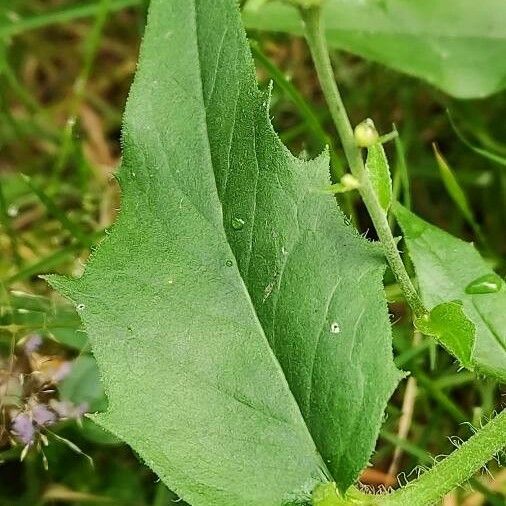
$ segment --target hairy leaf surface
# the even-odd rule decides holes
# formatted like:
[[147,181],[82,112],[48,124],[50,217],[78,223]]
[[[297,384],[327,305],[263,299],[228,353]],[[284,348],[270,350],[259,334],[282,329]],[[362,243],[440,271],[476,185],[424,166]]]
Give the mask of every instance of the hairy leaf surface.
[[347,225],[333,198],[320,191],[329,184],[327,155],[308,163],[294,158],[274,135],[268,116],[268,96],[258,91],[251,57],[235,0],[153,0],[138,71],[125,114],[123,162],[119,177],[123,193],[122,211],[112,233],[97,250],[80,280],[51,280],[78,304],[103,376],[110,409],[96,418],[103,426],[128,442],[168,485],[194,505],[275,505],[304,496],[317,481],[326,481],[329,470],[342,488],[346,488],[365,466],[374,446],[385,405],[400,377],[392,362],[390,325],[382,290],[383,260],[378,250]]
[[[491,269],[472,245],[461,240],[426,222],[398,204],[396,208],[396,215],[404,234],[410,256],[414,264],[424,303],[431,308],[443,303],[457,300],[462,301],[464,313],[475,326],[476,332],[474,342],[463,336],[460,344],[462,356],[468,356],[477,370],[506,382],[506,289],[503,282]],[[469,334],[465,332],[462,336]]]
[[[343,49],[386,65],[397,70],[422,78],[450,94],[460,98],[482,97],[501,90],[506,86],[506,30],[504,22],[506,18],[506,3],[502,0],[485,0],[478,2],[471,0],[426,0],[422,1],[388,0],[325,0],[324,5],[324,15],[328,41],[333,47]],[[266,3],[258,12],[245,12],[245,24],[249,28],[302,34],[302,26],[296,9],[280,1]]]

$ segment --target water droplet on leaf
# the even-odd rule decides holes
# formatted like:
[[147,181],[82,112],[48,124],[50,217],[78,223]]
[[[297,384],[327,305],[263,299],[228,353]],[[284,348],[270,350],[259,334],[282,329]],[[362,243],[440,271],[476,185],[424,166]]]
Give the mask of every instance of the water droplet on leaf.
[[337,322],[333,322],[330,327],[330,332],[334,334],[339,334],[341,331],[339,324]]
[[85,308],[85,304],[81,304],[83,303],[79,304],[76,307],[77,310],[79,311],[83,311]]
[[235,216],[232,220],[232,227],[233,229],[238,231],[242,229],[244,226],[245,222],[243,219],[236,217]]
[[491,273],[477,278],[470,283],[466,286],[465,291],[468,294],[480,294],[495,293],[501,290],[503,279],[495,273]]
[[233,265],[233,264],[232,260],[227,260],[226,263],[225,263],[227,267],[232,267]]

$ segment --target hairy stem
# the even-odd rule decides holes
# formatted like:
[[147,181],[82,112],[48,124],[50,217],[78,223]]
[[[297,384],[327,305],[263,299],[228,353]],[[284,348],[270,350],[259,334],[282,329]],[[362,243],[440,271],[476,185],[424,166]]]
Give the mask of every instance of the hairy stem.
[[448,457],[405,487],[389,495],[381,496],[378,502],[381,506],[428,505],[436,503],[441,497],[467,480],[490,460],[493,455],[503,450],[506,444],[506,409],[495,417]]
[[355,141],[352,128],[335,80],[321,19],[321,7],[313,7],[306,9],[302,8],[301,12],[305,25],[306,37],[324,95],[327,101],[331,114],[340,137],[351,172],[360,184],[359,191],[372,220],[390,266],[402,290],[407,301],[417,318],[427,313],[419,296],[413,285],[400,256],[395,240],[390,229],[386,215],[379,202],[365,168],[361,152]]
[[495,417],[450,455],[405,487],[389,494],[370,495],[363,493],[352,487],[347,492],[344,496],[339,494],[334,483],[322,484],[313,491],[312,506],[404,506],[408,505],[419,506],[429,506],[435,504],[445,495],[469,479],[496,454],[505,448],[506,442],[506,409]]

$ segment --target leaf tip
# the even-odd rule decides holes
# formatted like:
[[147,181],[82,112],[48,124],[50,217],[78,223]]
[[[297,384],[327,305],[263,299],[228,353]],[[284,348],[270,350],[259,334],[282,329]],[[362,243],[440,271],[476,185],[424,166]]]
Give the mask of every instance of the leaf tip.
[[64,296],[72,300],[77,291],[78,279],[67,276],[54,274],[47,274],[39,276],[39,277],[47,282],[51,287]]

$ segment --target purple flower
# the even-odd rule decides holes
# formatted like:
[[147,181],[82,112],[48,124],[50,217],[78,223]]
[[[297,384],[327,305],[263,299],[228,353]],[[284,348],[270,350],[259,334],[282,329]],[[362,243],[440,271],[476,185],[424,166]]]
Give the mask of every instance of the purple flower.
[[57,420],[57,415],[53,411],[49,410],[47,406],[43,404],[35,404],[32,409],[32,417],[34,422],[39,426],[44,426],[54,424]]
[[20,413],[13,419],[12,424],[12,431],[15,436],[22,442],[26,445],[32,444],[35,436],[35,428],[31,418],[28,414],[24,413]]
[[41,336],[36,334],[35,334],[28,337],[23,346],[23,348],[26,354],[30,354],[38,350],[42,344],[43,341]]

